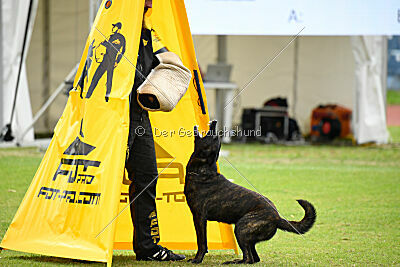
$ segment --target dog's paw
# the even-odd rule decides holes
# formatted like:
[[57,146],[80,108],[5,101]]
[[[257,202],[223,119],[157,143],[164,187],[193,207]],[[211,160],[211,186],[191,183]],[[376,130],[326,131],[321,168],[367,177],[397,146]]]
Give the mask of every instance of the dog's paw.
[[192,258],[194,259],[189,259],[188,262],[190,262],[194,264],[198,264],[202,262],[202,260],[200,259]]

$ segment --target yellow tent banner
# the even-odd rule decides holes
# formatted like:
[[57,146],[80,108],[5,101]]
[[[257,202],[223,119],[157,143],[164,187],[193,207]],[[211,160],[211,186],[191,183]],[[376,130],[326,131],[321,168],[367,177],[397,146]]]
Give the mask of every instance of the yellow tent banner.
[[[127,181],[123,181],[129,123],[129,98],[133,85],[145,0],[103,0],[88,38],[74,84],[76,89],[71,91],[66,107],[54,131],[54,136],[47,151],[19,208],[0,245],[6,249],[76,259],[112,263],[113,249],[132,249],[132,224],[130,219]],[[191,214],[183,193],[186,164],[193,150],[193,125],[199,125],[201,130],[207,130],[209,119],[205,94],[198,68],[183,0],[154,1],[152,10],[146,15],[167,48],[178,55],[192,72],[193,79],[187,92],[172,112],[154,112],[150,114],[155,142],[159,175],[156,200],[159,223],[160,244],[172,249],[197,249],[196,237]],[[210,249],[237,249],[231,226],[210,221],[208,225],[208,240]],[[117,60],[111,69],[104,64],[111,50]]]

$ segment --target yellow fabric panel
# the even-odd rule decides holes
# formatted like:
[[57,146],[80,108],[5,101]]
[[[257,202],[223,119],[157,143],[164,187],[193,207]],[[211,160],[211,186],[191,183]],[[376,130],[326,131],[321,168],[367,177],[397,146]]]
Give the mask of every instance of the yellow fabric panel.
[[[202,114],[199,104],[199,96],[195,86],[194,75],[187,92],[172,112],[151,112],[150,115],[156,147],[158,171],[162,172],[158,178],[156,200],[159,223],[160,244],[165,245],[170,249],[196,249],[197,245],[195,232],[191,213],[183,193],[185,172],[186,165],[194,149],[193,127],[198,124],[202,130],[208,129],[209,117],[204,89],[200,80],[202,94],[204,98],[206,114]],[[194,48],[183,0],[153,1],[153,9],[148,11],[147,23],[155,30],[168,50],[177,54],[191,71],[199,70],[195,55]],[[208,222],[208,235],[209,249],[232,249],[238,251],[231,226],[214,222]],[[131,225],[129,211],[118,218],[117,228],[114,249],[131,249],[132,235],[133,230]],[[130,202],[127,197],[128,186],[124,185],[122,191],[120,211]],[[163,170],[171,161],[171,165],[167,169]]]
[[[144,0],[109,1],[104,0],[89,35],[75,80],[75,87],[87,69],[82,88],[78,87],[71,93],[64,112],[55,129],[53,139],[13,220],[0,246],[8,249],[61,257],[106,262],[111,265],[113,248],[129,248],[132,238],[132,230],[129,208],[113,221],[119,211],[128,206],[127,185],[122,186],[129,121],[129,97],[133,84],[143,16]],[[193,149],[193,125],[199,125],[202,130],[208,129],[208,115],[204,87],[201,88],[206,114],[202,113],[199,103],[199,97],[193,80],[188,91],[174,110],[168,113],[156,112],[150,115],[154,131],[158,167],[160,172],[172,161],[168,168],[160,173],[156,198],[160,223],[161,243],[175,249],[192,249],[196,247],[196,238],[191,214],[183,194],[185,167]],[[180,56],[184,64],[193,71],[198,69],[183,0],[155,1],[153,11],[149,15],[156,30],[166,47]],[[210,249],[237,249],[231,226],[210,222],[208,232]],[[99,76],[99,70],[104,66],[105,58],[114,53],[112,88],[107,103],[105,99],[107,87],[108,71]],[[90,96],[90,88],[97,76],[98,83]],[[106,47],[104,40],[111,40],[113,47]],[[111,2],[107,9],[106,4]]]
[[152,39],[153,51],[156,52],[160,50],[161,49],[166,48],[162,41],[161,37],[159,36],[155,30],[154,29],[151,33],[152,35]]
[[[81,98],[79,89],[71,92],[66,108],[55,129],[53,139],[25,196],[0,246],[8,249],[76,259],[107,262],[111,265],[115,225],[114,221],[97,237],[102,230],[117,215],[125,157],[129,120],[129,96],[133,84],[135,71],[133,67],[136,63],[143,10],[143,1],[112,1],[112,5],[107,10],[103,1],[89,36],[75,82],[75,86],[85,66],[89,43],[98,46],[112,35],[113,24],[120,22],[122,26],[120,32],[126,40],[126,49],[124,56],[115,68],[109,103],[105,101],[107,71],[100,79],[90,98]],[[94,75],[101,64],[93,59],[83,89],[83,96],[85,97]],[[122,39],[114,41],[117,45]]]

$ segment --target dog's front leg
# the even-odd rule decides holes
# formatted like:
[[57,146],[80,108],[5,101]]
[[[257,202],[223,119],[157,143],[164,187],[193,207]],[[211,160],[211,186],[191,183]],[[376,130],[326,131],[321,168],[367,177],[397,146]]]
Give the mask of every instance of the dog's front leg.
[[207,221],[205,217],[206,216],[193,216],[194,223],[196,232],[198,250],[196,255],[194,259],[191,260],[192,263],[201,263],[205,255],[208,251],[207,244]]

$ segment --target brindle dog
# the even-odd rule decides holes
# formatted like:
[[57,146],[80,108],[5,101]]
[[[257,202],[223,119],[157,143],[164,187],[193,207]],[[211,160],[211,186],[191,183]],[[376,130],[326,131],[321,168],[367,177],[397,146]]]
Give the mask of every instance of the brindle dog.
[[216,121],[213,121],[206,136],[202,138],[198,135],[197,127],[195,127],[195,148],[186,168],[186,178],[184,192],[193,217],[197,238],[198,250],[195,258],[190,261],[194,263],[201,263],[208,250],[207,245],[207,235],[206,231],[207,221],[216,221],[235,225],[235,235],[238,243],[243,253],[243,260],[230,261],[225,263],[246,263],[251,264],[261,261],[255,249],[255,244],[262,241],[271,239],[278,229],[298,234],[303,234],[311,228],[316,219],[316,212],[312,204],[304,200],[297,200],[305,211],[305,217],[300,221],[288,221],[280,217],[274,204],[264,196],[228,181],[222,174],[218,173],[216,165],[221,145],[218,135],[215,133]]

